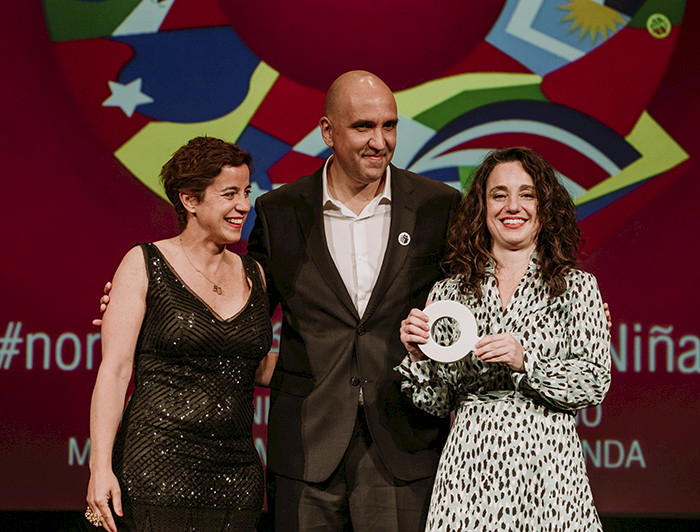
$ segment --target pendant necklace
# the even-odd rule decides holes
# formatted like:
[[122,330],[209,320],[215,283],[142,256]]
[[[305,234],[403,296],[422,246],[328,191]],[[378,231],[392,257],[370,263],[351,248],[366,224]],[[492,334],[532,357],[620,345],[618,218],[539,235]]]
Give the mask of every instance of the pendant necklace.
[[220,283],[215,282],[208,278],[201,270],[196,267],[190,259],[187,253],[183,242],[180,235],[179,240],[184,254],[187,260],[193,268],[209,282],[213,285],[212,290],[218,295],[222,295],[223,292]]

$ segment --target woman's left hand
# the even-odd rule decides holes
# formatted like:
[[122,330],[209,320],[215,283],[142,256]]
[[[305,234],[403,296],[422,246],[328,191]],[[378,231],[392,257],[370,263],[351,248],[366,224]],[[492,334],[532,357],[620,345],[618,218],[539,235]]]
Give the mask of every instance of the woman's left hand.
[[516,339],[509,333],[502,333],[498,334],[485,336],[478,341],[474,353],[477,358],[482,361],[492,363],[497,362],[506,363],[512,370],[520,372],[524,371],[524,349]]

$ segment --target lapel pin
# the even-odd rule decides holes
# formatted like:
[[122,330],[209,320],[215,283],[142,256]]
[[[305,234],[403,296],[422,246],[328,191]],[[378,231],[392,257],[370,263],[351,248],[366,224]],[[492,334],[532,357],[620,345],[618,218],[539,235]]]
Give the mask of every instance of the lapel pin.
[[407,232],[403,232],[398,235],[398,240],[399,244],[403,246],[407,246],[410,242],[411,241],[411,237]]

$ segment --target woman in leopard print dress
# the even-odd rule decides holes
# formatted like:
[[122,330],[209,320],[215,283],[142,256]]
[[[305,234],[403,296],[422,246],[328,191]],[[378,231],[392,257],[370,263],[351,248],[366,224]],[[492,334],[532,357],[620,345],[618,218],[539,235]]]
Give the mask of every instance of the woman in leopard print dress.
[[[450,251],[447,261],[451,277],[434,285],[428,300],[456,300],[473,310],[481,337],[474,350],[455,363],[441,363],[426,359],[417,347],[427,339],[427,315],[415,308],[402,323],[401,336],[409,354],[397,369],[404,377],[402,386],[418,407],[442,417],[455,412],[454,422],[437,471],[426,531],[593,531],[602,530],[590,489],[581,447],[575,428],[574,411],[601,403],[610,385],[609,337],[603,305],[594,276],[573,268],[580,240],[574,205],[549,164],[538,153],[524,147],[492,151],[478,169],[449,236]],[[458,333],[443,319],[437,340],[445,346]]]

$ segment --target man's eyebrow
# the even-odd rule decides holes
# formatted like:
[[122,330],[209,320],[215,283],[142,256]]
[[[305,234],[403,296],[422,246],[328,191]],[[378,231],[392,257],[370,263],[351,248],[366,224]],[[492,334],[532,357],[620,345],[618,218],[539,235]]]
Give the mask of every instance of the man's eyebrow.
[[351,124],[351,127],[372,127],[376,124],[373,121],[369,120],[357,120]]

